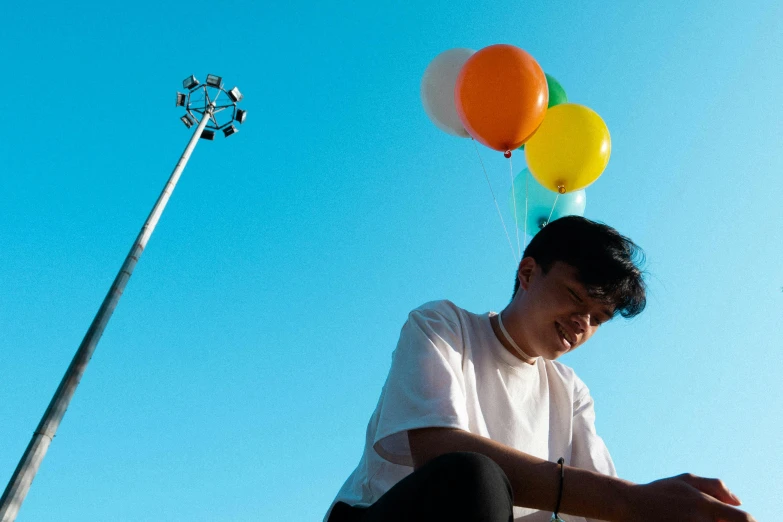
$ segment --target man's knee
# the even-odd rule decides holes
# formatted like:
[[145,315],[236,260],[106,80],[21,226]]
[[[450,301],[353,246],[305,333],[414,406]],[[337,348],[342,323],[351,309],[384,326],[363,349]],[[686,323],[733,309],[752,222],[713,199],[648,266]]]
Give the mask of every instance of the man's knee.
[[457,452],[442,455],[431,460],[395,485],[368,509],[362,520],[368,522],[393,521],[428,522],[435,520],[482,522],[510,522],[513,518],[512,494],[508,479],[500,467],[488,457],[477,453]]
[[494,460],[482,454],[471,452],[455,452],[442,455],[429,462],[426,466],[432,466],[432,471],[437,473],[454,496],[466,495],[472,497],[476,495],[487,498],[494,498],[510,505],[513,498],[511,486],[506,474]]

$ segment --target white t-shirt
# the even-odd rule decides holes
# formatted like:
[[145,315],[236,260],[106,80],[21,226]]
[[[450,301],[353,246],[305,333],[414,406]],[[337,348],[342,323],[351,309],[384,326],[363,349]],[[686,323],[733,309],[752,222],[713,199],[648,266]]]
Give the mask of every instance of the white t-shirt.
[[[413,310],[403,328],[381,396],[367,427],[364,453],[357,467],[344,484],[335,500],[362,506],[369,506],[395,484],[413,471],[407,430],[429,427],[457,428],[486,437],[524,452],[553,462],[562,456],[566,464],[616,476],[614,465],[605,444],[595,431],[593,401],[586,386],[568,366],[539,357],[533,365],[524,363],[506,350],[496,337],[489,322],[490,313],[476,315],[461,309],[449,301],[434,301]],[[514,507],[515,521],[548,521],[552,513]],[[583,518],[565,516],[568,521],[583,521]]]

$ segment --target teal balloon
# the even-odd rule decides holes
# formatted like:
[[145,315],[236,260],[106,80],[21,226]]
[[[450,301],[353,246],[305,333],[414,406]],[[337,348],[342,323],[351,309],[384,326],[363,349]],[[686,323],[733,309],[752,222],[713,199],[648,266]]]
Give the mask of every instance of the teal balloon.
[[[525,169],[514,178],[514,198],[509,194],[509,204],[513,215],[514,209],[514,199],[516,200],[516,221],[519,229],[524,230],[527,221],[527,236],[531,237],[544,227],[549,220],[554,220],[564,216],[573,215],[583,216],[586,204],[586,194],[584,189],[559,195],[541,185],[530,173],[528,169]],[[525,216],[526,182],[527,177],[527,216]]]
[[[545,73],[548,88],[549,96],[548,108],[564,103],[568,102],[567,94],[562,86],[554,77],[547,73]],[[518,149],[523,151],[525,147],[523,143]]]

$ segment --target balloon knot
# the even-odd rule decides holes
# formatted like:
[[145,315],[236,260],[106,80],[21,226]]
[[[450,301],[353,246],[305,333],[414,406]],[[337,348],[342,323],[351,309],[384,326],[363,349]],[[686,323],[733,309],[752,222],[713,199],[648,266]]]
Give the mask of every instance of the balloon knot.
[[513,153],[509,150],[508,150],[504,152],[504,157],[507,158],[511,158],[512,154]]
[[565,186],[563,185],[558,185],[558,193],[561,194],[565,194],[566,192]]

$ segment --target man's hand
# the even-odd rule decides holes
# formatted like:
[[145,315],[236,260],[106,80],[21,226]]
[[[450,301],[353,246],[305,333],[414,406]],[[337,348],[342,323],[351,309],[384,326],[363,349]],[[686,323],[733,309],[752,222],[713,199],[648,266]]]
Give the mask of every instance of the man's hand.
[[678,476],[652,482],[648,484],[631,486],[629,493],[628,513],[624,520],[631,522],[657,522],[663,520],[674,522],[678,521],[689,522],[756,522],[751,515],[734,507],[742,503],[719,479],[708,479],[689,474],[683,474]]

